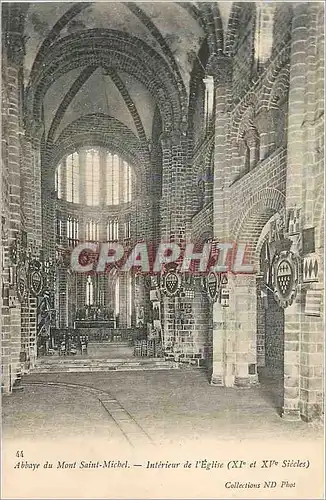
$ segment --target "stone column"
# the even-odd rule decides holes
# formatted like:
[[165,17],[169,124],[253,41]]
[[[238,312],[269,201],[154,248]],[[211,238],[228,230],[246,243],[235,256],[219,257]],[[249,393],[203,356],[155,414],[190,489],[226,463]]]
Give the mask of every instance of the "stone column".
[[[79,195],[79,199],[80,205],[79,204],[78,223],[79,233],[78,237],[81,242],[86,241],[86,224],[84,208],[86,204],[86,191],[85,187],[86,183],[85,184],[86,170],[86,157],[85,150],[81,149],[79,153],[80,185]],[[106,175],[104,178],[104,183],[106,186]],[[105,242],[106,240],[106,227],[105,228]],[[104,225],[106,226],[106,220]],[[78,301],[83,303],[84,306],[84,302]]]
[[[324,319],[323,304],[324,278],[324,231],[323,227],[324,219],[323,213],[324,207],[324,114],[322,106],[324,89],[324,5],[316,3],[317,4],[309,4],[308,12],[306,54],[306,109],[305,122],[303,123],[305,142],[304,174],[303,181],[304,210],[302,224],[303,229],[314,227],[315,237],[315,250],[306,258],[314,261],[319,260],[319,270],[316,282],[303,284],[302,291],[304,302],[304,312],[301,323],[300,407],[301,418],[307,421],[322,418],[324,410]],[[319,312],[311,312],[311,301],[320,305]]]
[[[35,202],[34,183],[34,160],[32,146],[29,135],[26,132],[21,138],[22,157],[21,166],[21,197],[22,211],[24,215],[24,220],[22,225],[27,234],[27,245],[30,250],[35,251],[34,224],[34,206]],[[32,366],[36,357],[36,317],[30,313],[35,312],[35,307],[30,307],[35,305],[35,299],[29,292],[21,307],[21,348],[22,368],[22,373],[28,373],[32,357]]]
[[129,273],[120,273],[119,278],[119,328],[127,328],[128,324],[128,314],[127,301],[129,300],[128,287],[128,279]]
[[[19,30],[22,19],[19,7],[14,7],[7,15],[6,21],[8,25],[3,42],[3,49],[4,55],[3,59],[5,72],[4,81],[6,85],[5,89],[7,98],[6,115],[6,159],[8,171],[7,184],[8,194],[7,205],[8,223],[7,221],[8,234],[7,243],[9,247],[16,239],[20,238],[21,224],[20,157],[21,153],[20,142],[21,104],[20,100],[21,92],[21,83],[20,72],[22,67],[24,54],[24,47],[22,35]],[[14,301],[14,307],[4,307],[5,322],[2,335],[3,361],[3,389],[5,393],[10,393],[16,380],[21,374],[20,358],[21,344],[21,305],[15,296]]]
[[187,160],[187,138],[178,130],[174,130],[169,133],[162,134],[162,163],[163,163],[161,211],[161,220],[160,229],[162,241],[174,241],[178,243],[185,240],[186,234],[186,220],[185,216],[186,198],[185,183]]
[[[306,64],[307,16],[307,4],[294,4],[293,13],[291,47],[288,122],[287,167],[286,190],[286,204],[287,210],[294,207],[302,208],[302,188],[304,152],[305,147],[302,123],[305,118]],[[301,291],[299,290],[296,299],[293,304],[285,309],[284,321],[284,397],[283,418],[290,420],[298,420],[300,416],[300,364],[302,359],[301,352],[301,317],[302,313],[301,302]]]
[[10,348],[10,310],[9,305],[10,283],[10,268],[9,243],[10,216],[9,211],[9,199],[10,195],[9,188],[9,176],[8,153],[9,149],[8,138],[8,112],[9,106],[7,88],[7,75],[5,69],[7,64],[5,51],[3,51],[2,60],[2,104],[1,108],[2,126],[2,156],[3,160],[0,174],[1,176],[1,189],[2,203],[1,226],[2,263],[1,276],[1,280],[2,292],[1,296],[2,302],[2,329],[1,333],[2,353],[2,385],[4,392],[8,393],[11,389],[10,372],[10,359],[11,355]]
[[235,307],[234,313],[235,341],[235,386],[244,387],[258,383],[257,364],[257,301],[256,276],[252,275],[243,275],[239,274],[234,277],[234,288],[235,300],[233,303]]
[[[40,259],[40,253],[43,248],[43,213],[42,190],[41,146],[42,137],[44,133],[44,124],[33,122],[33,128],[25,134],[28,142],[28,148],[31,153],[32,162],[31,166],[33,183],[32,192],[33,199],[32,214],[32,221],[33,227],[30,229],[33,241],[34,257]],[[37,354],[37,298],[29,296],[29,319],[30,323],[29,334],[29,355],[31,368],[35,365]],[[44,252],[49,259],[55,260],[55,240],[56,230],[55,215],[48,220],[49,227],[46,227],[51,240],[47,240],[46,252]],[[46,202],[48,203],[55,214],[54,198],[53,194],[55,190],[54,181],[54,174],[52,180],[52,185],[50,185],[50,195]],[[53,294],[55,290],[50,290]]]
[[[43,247],[45,256],[54,260],[56,255],[56,209],[60,207],[60,203],[64,203],[65,195],[65,166],[63,161],[61,169],[62,174],[61,183],[62,199],[58,203],[54,195],[55,189],[55,169],[57,166],[52,165],[50,154],[44,155],[41,169],[41,196],[40,198],[42,202],[42,225]],[[33,136],[34,142],[35,160],[38,161],[37,151],[39,141],[40,142],[42,131],[42,125],[34,123],[30,125],[34,128]],[[65,229],[64,223],[63,228]]]
[[[211,383],[215,385],[224,385],[228,387],[236,386],[243,387],[257,384],[258,380],[256,355],[257,307],[256,282],[255,276],[241,274],[237,275],[228,274],[228,287],[230,296],[229,301],[229,307],[224,307],[218,303],[214,304],[213,315],[214,320],[213,329],[213,370]],[[223,332],[219,335],[216,334],[216,330]]]
[[[215,93],[215,139],[214,162],[213,205],[213,235],[215,240],[222,242],[229,241],[229,214],[228,181],[229,174],[227,148],[231,149],[229,143],[228,133],[230,117],[229,109],[231,82],[232,82],[231,63],[227,57],[212,56],[207,64],[206,73],[214,75]],[[232,349],[233,342],[232,337],[230,310],[221,306],[217,301],[213,305],[213,357],[211,383],[215,385],[221,385],[232,386],[234,382],[233,358]]]
[[[187,157],[187,150],[188,144],[187,137],[183,134],[181,130],[171,130],[173,131],[163,133],[161,138],[162,146],[162,196],[160,206],[160,240],[163,242],[174,242],[178,244],[183,243],[190,234],[190,226],[186,211],[187,201],[186,179]],[[178,351],[180,349],[179,340],[180,335],[182,335],[181,330],[175,319],[175,313],[178,308],[179,298],[175,298],[165,297],[163,302],[162,315],[162,322],[164,330],[163,337],[163,342],[175,347]]]
[[257,164],[259,160],[259,137],[256,129],[252,128],[246,132],[246,141],[250,151],[249,160],[249,170],[253,170]]
[[[86,156],[85,151],[86,150],[82,149],[79,152],[79,183],[80,181],[79,188],[79,202],[81,206],[85,206],[86,202],[86,192],[85,188],[86,184],[86,167],[87,169],[86,162]],[[106,187],[106,169],[104,169],[103,176],[103,183]],[[100,161],[103,162],[102,155]]]
[[144,281],[144,276],[139,275],[135,277],[134,296],[135,313],[136,315],[135,322],[137,327],[137,311],[141,308],[143,308],[144,318],[143,323],[143,327],[146,328],[146,324],[148,320],[149,314],[149,309],[150,305],[149,304],[148,294],[146,291]]

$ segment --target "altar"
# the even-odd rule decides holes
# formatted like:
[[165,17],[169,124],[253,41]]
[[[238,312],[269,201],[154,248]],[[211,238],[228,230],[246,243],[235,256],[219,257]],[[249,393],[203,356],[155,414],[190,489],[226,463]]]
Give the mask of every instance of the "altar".
[[82,323],[75,321],[73,333],[78,337],[82,336],[86,336],[89,342],[114,342],[123,342],[132,343],[135,336],[135,330],[131,328],[115,328],[110,327],[104,322],[100,323],[90,322],[84,322]]
[[118,341],[122,341],[122,336],[120,330],[117,330],[117,326],[114,319],[108,320],[88,320],[76,320],[74,323],[74,330],[78,336],[82,335],[86,335],[90,342],[100,342],[107,341],[109,342]]
[[74,329],[84,328],[91,329],[89,328],[106,329],[104,328],[111,329],[116,329],[117,325],[116,326],[116,321],[113,317],[113,319],[105,320],[97,320],[87,319],[79,320],[75,320],[74,325]]

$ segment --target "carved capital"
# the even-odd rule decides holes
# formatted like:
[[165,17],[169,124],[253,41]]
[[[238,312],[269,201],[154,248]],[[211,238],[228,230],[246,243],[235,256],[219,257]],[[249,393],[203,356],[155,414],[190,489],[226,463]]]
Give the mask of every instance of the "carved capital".
[[44,131],[44,125],[42,122],[34,120],[30,120],[26,121],[25,126],[25,135],[26,139],[32,143],[35,148],[39,147]]
[[213,76],[216,85],[225,85],[230,83],[232,78],[232,62],[230,58],[226,56],[217,56],[216,54],[212,54],[209,59],[206,66],[206,74]]
[[4,44],[6,48],[7,58],[9,64],[13,64],[16,66],[21,66],[25,55],[25,49],[24,40],[23,36],[19,33],[11,32],[6,32],[3,37]]
[[251,128],[250,128],[245,132],[244,137],[245,141],[249,147],[250,148],[255,148],[257,145],[259,139],[259,135],[257,129],[253,127]]
[[26,12],[28,8],[28,2],[26,5],[19,3],[20,4],[7,3],[9,4],[4,4],[2,13],[3,25],[3,42],[6,48],[8,62],[17,65],[21,65],[25,54],[24,25]]
[[181,145],[182,137],[186,135],[185,134],[182,130],[183,129],[174,129],[167,132],[162,133],[161,137],[160,137],[163,149],[169,148],[175,146],[179,146]]

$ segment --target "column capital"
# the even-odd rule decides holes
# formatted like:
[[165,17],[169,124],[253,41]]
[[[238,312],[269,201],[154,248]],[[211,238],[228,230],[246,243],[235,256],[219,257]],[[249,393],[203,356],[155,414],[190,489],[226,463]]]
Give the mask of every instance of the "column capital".
[[249,147],[256,147],[257,143],[257,142],[259,139],[259,135],[257,130],[255,127],[251,127],[247,129],[244,135],[244,137]]
[[17,4],[9,3],[5,5],[4,3],[2,16],[3,20],[3,42],[6,48],[8,60],[16,65],[21,65],[25,54],[25,46],[24,27],[26,12],[30,4]]
[[186,137],[186,132],[182,127],[163,132],[160,137],[161,142],[163,148],[167,148],[173,146],[177,146],[181,145],[182,137]]
[[8,64],[12,63],[18,66],[22,65],[25,54],[25,49],[24,40],[23,36],[19,33],[15,32],[6,32],[3,36],[3,42],[6,49]]
[[216,54],[212,54],[209,59],[206,66],[206,75],[210,75],[214,77],[214,82],[218,85],[228,84],[231,80],[232,74],[232,61],[229,57],[225,56],[219,56]]
[[44,125],[42,122],[31,119],[25,123],[25,135],[26,139],[33,143],[35,147],[39,146],[39,144],[42,138],[44,131]]

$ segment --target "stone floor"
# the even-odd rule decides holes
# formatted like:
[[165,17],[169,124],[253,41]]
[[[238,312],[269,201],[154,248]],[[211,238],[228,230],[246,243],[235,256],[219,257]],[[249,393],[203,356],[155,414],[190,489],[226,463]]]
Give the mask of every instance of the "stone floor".
[[169,371],[156,372],[62,373],[34,374],[23,377],[24,390],[3,398],[3,438],[26,438],[37,435],[38,439],[46,438],[55,439],[61,437],[86,435],[103,436],[110,440],[128,440],[128,432],[117,421],[117,415],[127,416],[122,421],[132,426],[138,426],[140,435],[156,444],[173,443],[180,443],[185,440],[198,441],[204,436],[208,439],[226,440],[231,439],[289,439],[294,441],[298,439],[319,439],[322,435],[322,425],[311,425],[301,422],[285,422],[279,415],[274,403],[275,397],[270,386],[247,389],[223,388],[209,386],[204,370],[182,369]]
[[[24,390],[3,398],[3,426],[2,443],[3,499],[88,499],[115,498],[119,499],[168,498],[188,499],[211,498],[323,498],[323,437],[321,424],[282,421],[275,406],[276,397],[275,388],[270,386],[247,389],[231,389],[209,386],[204,370],[185,369],[154,371],[32,374],[23,378]],[[310,469],[294,468],[286,471],[280,465],[285,458],[289,461],[310,461]],[[264,459],[279,464],[274,470],[261,469]],[[263,489],[264,481],[277,481],[277,489]],[[238,464],[242,459],[245,469],[233,469],[232,463]],[[255,483],[262,484],[261,489],[250,488]]]

